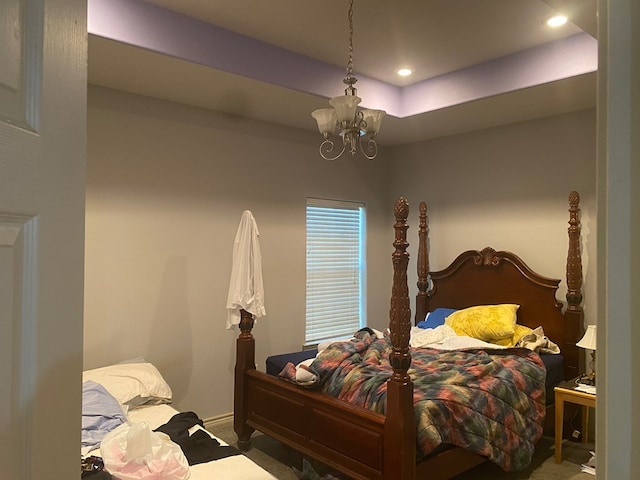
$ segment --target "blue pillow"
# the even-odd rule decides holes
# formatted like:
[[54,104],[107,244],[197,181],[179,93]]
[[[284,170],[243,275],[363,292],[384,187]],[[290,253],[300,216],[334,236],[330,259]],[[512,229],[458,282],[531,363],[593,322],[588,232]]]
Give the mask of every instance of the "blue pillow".
[[426,329],[427,328],[435,328],[444,324],[445,322],[445,318],[453,313],[458,310],[449,308],[436,308],[433,312],[429,312],[424,320],[418,323],[417,327]]

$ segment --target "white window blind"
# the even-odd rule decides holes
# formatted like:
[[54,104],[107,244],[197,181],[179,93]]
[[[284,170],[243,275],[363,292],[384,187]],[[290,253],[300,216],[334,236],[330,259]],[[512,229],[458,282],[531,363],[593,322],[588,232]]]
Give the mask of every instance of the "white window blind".
[[306,215],[307,224],[306,259],[306,325],[305,344],[311,344],[331,338],[350,336],[364,324],[364,305],[365,211],[363,203],[308,199]]

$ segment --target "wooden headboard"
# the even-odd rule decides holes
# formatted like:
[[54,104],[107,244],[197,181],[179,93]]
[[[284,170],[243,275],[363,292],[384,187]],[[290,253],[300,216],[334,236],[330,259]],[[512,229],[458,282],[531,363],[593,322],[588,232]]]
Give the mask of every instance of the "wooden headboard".
[[423,320],[428,312],[440,307],[460,309],[476,305],[511,303],[520,305],[518,312],[518,323],[533,328],[542,326],[546,335],[560,347],[564,360],[565,379],[577,377],[583,370],[583,356],[576,343],[583,335],[582,282],[582,270],[580,249],[579,198],[577,191],[569,194],[569,249],[566,266],[567,278],[567,305],[565,309],[556,296],[560,280],[546,277],[534,272],[523,260],[513,253],[487,247],[480,251],[470,250],[462,253],[444,270],[429,272],[427,210],[425,202],[420,203],[419,249],[418,256],[418,274],[415,322]]

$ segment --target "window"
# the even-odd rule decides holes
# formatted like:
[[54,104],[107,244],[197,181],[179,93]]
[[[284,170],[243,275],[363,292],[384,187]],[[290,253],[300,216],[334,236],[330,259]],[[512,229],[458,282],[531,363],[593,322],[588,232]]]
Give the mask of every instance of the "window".
[[308,199],[306,213],[306,279],[306,322],[305,343],[309,345],[331,338],[348,337],[364,325],[365,260],[365,209],[363,203],[324,200],[318,199]]

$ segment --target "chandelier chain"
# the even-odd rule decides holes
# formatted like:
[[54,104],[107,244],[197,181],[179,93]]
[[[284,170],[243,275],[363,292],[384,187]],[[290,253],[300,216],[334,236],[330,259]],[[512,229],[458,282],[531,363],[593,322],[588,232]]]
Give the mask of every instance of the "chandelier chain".
[[349,43],[348,62],[346,71],[347,77],[345,80],[349,78],[353,77],[353,0],[350,0],[350,3],[348,13],[349,37]]

